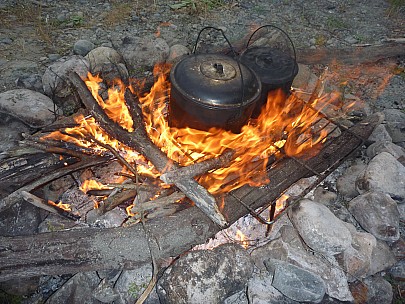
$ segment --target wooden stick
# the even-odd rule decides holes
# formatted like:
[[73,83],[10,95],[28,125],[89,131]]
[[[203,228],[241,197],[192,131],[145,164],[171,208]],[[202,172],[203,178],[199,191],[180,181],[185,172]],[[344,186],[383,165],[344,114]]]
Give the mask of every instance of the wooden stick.
[[235,150],[228,149],[223,152],[223,154],[217,157],[184,167],[180,167],[179,169],[172,170],[162,174],[159,179],[168,184],[172,184],[180,180],[185,179],[189,179],[206,173],[211,170],[221,168],[227,167],[235,154]]
[[[148,136],[144,124],[137,102],[129,90],[126,91],[125,96],[128,104],[133,104],[131,112],[133,116],[133,120],[137,123],[133,132],[129,132],[116,123],[111,120],[94,98],[83,81],[78,74],[71,72],[70,79],[77,91],[82,101],[101,127],[112,137],[118,140],[137,151],[149,160],[156,168],[160,173],[164,173],[168,171],[172,168],[179,168],[178,164],[168,158],[151,140]],[[201,185],[193,179],[188,179],[178,181],[174,184],[203,211],[209,218],[220,226],[225,227],[227,223],[224,217],[219,210],[215,198]]]
[[24,200],[29,203],[35,206],[62,217],[67,218],[71,220],[75,220],[75,221],[80,219],[80,216],[76,215],[72,213],[55,206],[49,204],[44,200],[30,193],[25,191],[21,191],[21,195]]

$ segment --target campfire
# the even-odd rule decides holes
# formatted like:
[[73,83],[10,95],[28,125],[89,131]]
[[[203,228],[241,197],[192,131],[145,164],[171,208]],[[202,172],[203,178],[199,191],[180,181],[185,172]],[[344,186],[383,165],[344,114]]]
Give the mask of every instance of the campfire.
[[[268,95],[268,100],[257,119],[253,119],[243,126],[241,132],[236,134],[230,131],[214,128],[206,131],[189,128],[178,128],[169,126],[167,114],[168,101],[170,96],[170,83],[167,76],[171,66],[161,65],[155,67],[154,73],[156,80],[149,93],[142,95],[131,85],[127,86],[117,79],[107,91],[107,98],[103,99],[102,78],[89,74],[84,81],[93,98],[104,112],[96,110],[96,115],[86,117],[79,115],[74,118],[78,126],[56,131],[42,137],[40,141],[52,146],[56,142],[70,143],[95,155],[102,155],[113,153],[123,164],[122,172],[115,172],[116,178],[106,185],[96,180],[85,180],[81,186],[83,192],[98,193],[94,190],[104,189],[104,193],[112,192],[115,184],[121,183],[126,179],[126,184],[122,184],[119,188],[135,188],[145,184],[156,185],[161,189],[148,200],[158,199],[162,191],[178,180],[197,176],[197,181],[213,195],[220,197],[231,191],[247,185],[257,187],[270,183],[266,172],[268,166],[285,156],[305,159],[317,154],[330,134],[336,133],[338,127],[326,119],[321,110],[326,107],[334,107],[335,111],[343,114],[342,109],[336,106],[338,95],[315,92],[306,103],[294,93],[287,97],[282,90],[275,90]],[[141,143],[159,149],[167,155],[164,160],[157,160],[142,152]],[[146,142],[130,144],[129,139],[134,130],[142,127],[143,121],[150,142],[144,137],[133,136],[136,140]],[[117,125],[120,131],[108,133],[98,121],[104,113],[111,121],[111,126]],[[102,206],[104,211],[112,207],[105,206],[103,196],[97,196],[96,207]],[[127,206],[128,216],[134,216],[133,202]],[[115,133],[124,133],[130,136],[123,138],[111,136]],[[76,78],[75,82],[80,87],[80,81]],[[114,201],[107,204],[118,205]],[[137,117],[131,116],[131,110]],[[137,109],[141,109],[138,116]]]

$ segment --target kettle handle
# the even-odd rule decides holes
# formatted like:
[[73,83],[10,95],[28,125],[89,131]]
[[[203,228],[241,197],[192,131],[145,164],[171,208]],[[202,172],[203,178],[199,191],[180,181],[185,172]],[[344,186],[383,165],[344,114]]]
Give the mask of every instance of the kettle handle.
[[249,38],[246,45],[246,49],[250,47],[249,46],[253,37],[257,32],[266,27],[271,27],[276,29],[282,33],[287,38],[291,45],[293,51],[294,59],[295,63],[296,61],[296,50],[293,42],[289,35],[282,29],[274,25],[268,24],[266,25],[261,26],[254,31]]
[[[194,45],[192,53],[195,54],[202,32],[206,30],[212,30],[219,31],[222,35],[226,41],[229,46],[229,47],[235,58],[237,57],[237,54],[234,48],[226,36],[223,30],[222,29],[210,26],[205,26],[207,27],[202,28],[198,34],[197,38]],[[240,104],[240,114],[242,111],[242,107],[244,103],[245,94],[244,77],[243,79],[242,69],[239,60],[236,60],[236,63],[238,66],[241,82],[242,90],[242,94]]]

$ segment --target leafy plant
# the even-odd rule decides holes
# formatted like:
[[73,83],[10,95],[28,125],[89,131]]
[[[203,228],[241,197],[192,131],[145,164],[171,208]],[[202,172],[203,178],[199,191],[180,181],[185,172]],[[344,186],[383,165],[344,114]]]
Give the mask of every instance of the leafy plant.
[[78,27],[82,26],[84,22],[84,20],[83,16],[76,15],[72,15],[70,18],[70,20],[73,24],[73,26]]

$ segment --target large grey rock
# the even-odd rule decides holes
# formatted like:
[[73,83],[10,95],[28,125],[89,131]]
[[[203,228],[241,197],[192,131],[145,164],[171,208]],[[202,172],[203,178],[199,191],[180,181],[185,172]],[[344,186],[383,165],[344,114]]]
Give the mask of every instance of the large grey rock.
[[56,119],[52,112],[54,108],[54,103],[50,98],[38,92],[26,89],[15,89],[1,93],[0,94],[0,112],[10,115],[19,119],[29,126],[36,128],[42,127],[51,123]]
[[390,135],[383,124],[379,124],[381,125],[376,126],[371,135],[369,136],[368,141],[372,143],[384,141],[388,141],[392,142],[392,137],[391,139]]
[[387,195],[379,192],[367,192],[353,199],[349,203],[349,210],[358,222],[364,229],[372,234],[378,239],[386,241],[395,241],[399,239],[399,213],[396,202]]
[[303,244],[297,231],[291,225],[285,225],[279,229],[280,235],[278,239],[270,242],[265,245],[254,250],[251,254],[256,266],[260,269],[265,269],[264,265],[264,261],[269,258],[273,258],[286,261],[290,263],[305,269],[320,276],[325,283],[328,295],[341,301],[352,301],[353,298],[350,292],[345,272],[333,257],[319,254],[315,252],[311,252],[309,248]]
[[247,296],[245,291],[243,290],[236,293],[234,294],[224,300],[223,304],[249,304]]
[[204,250],[192,251],[179,258],[164,274],[162,278],[159,280],[157,289],[160,300],[164,303],[174,303],[178,304],[185,303],[221,303],[229,296],[243,289],[245,285],[251,276],[253,269],[253,264],[249,256],[245,250],[238,245],[232,244],[226,244],[211,250]]
[[327,207],[319,203],[307,199],[301,200],[301,201],[291,209],[291,219],[306,244],[314,250],[326,254],[332,255],[340,253],[349,247],[351,243],[351,236],[350,232],[341,220],[336,217]]
[[[22,133],[29,133],[31,130],[26,124],[19,120],[6,114],[0,113],[0,153],[9,150],[14,147],[18,145],[18,141],[23,139]],[[12,189],[7,189],[10,190]]]
[[177,44],[172,46],[171,45],[168,56],[167,61],[171,63],[176,63],[181,57],[190,53],[190,50],[186,47],[185,46],[180,44]]
[[385,118],[386,128],[391,137],[393,142],[396,143],[401,143],[405,142],[405,112],[404,114],[401,110],[393,109],[385,109],[383,112],[385,116]]
[[49,298],[45,303],[48,304],[73,303],[79,303],[93,304],[101,303],[92,296],[92,291],[96,288],[100,281],[99,277],[98,277],[96,272],[88,272],[84,273],[79,273],[75,275],[70,279]]
[[[395,159],[399,160],[400,158],[404,160],[405,162],[405,149],[389,141],[382,141],[374,143],[368,147],[366,152],[368,157],[373,158],[378,154],[383,153],[381,152],[386,152],[392,155]],[[404,164],[404,162],[401,163]]]
[[96,74],[102,71],[104,66],[109,64],[116,65],[123,63],[123,59],[121,55],[115,50],[109,47],[107,47],[102,46],[94,49],[89,52],[85,57],[88,61],[90,65],[90,69],[93,74]]
[[79,39],[81,40],[76,41],[74,45],[73,50],[74,54],[82,56],[85,56],[95,47],[93,43],[89,41],[84,39]]
[[336,182],[336,186],[339,193],[346,198],[353,198],[360,194],[359,193],[356,188],[356,181],[360,175],[364,174],[364,171],[367,166],[365,164],[361,163],[360,164],[356,164],[351,166],[345,170],[343,174],[339,177],[338,178]]
[[366,279],[362,282],[367,286],[367,298],[366,303],[391,304],[392,303],[393,297],[393,292],[392,287],[390,283],[380,276],[372,276]]
[[247,289],[249,304],[292,304],[299,303],[284,296],[279,290],[272,286],[273,275],[266,271],[256,274],[249,280]]
[[378,240],[376,246],[373,250],[372,255],[372,259],[371,257],[372,262],[370,266],[369,274],[367,275],[373,275],[382,271],[386,270],[390,268],[397,262],[396,258],[394,254],[390,249],[388,245],[385,242]]
[[359,177],[356,183],[357,188],[360,193],[363,193],[369,191],[376,191],[388,194],[394,199],[400,202],[405,202],[405,167],[389,153],[385,152],[381,152],[372,159],[365,170],[363,176]]
[[349,281],[353,281],[361,278],[365,278],[369,274],[372,261],[372,257],[373,251],[376,248],[377,244],[376,238],[370,233],[356,231],[356,228],[351,224],[346,224],[352,235],[352,242],[351,246],[344,251],[338,258],[339,261],[345,271],[347,272]]
[[143,70],[144,68],[148,68],[153,67],[156,63],[163,62],[167,59],[170,49],[167,43],[164,39],[147,36],[139,39],[136,43],[132,44],[124,45],[121,51],[128,68],[133,71]]
[[89,70],[89,63],[81,56],[75,55],[73,56],[60,58],[47,68],[42,78],[43,88],[46,95],[50,96],[53,100],[62,110],[65,115],[70,115],[77,111],[81,106],[80,99],[73,93],[77,91],[71,86],[69,79],[69,73],[73,71],[77,73],[81,78],[86,78]]
[[398,280],[405,281],[405,259],[404,261],[403,259],[399,261],[390,269],[390,273],[393,278]]
[[38,233],[38,227],[41,221],[40,209],[24,201],[21,202],[14,205],[10,208],[0,213],[0,236],[7,236],[32,235]]
[[283,261],[272,258],[264,262],[269,272],[273,274],[273,278],[272,285],[283,294],[294,301],[302,302],[319,303],[324,297],[326,290],[325,284],[321,277],[302,268]]

